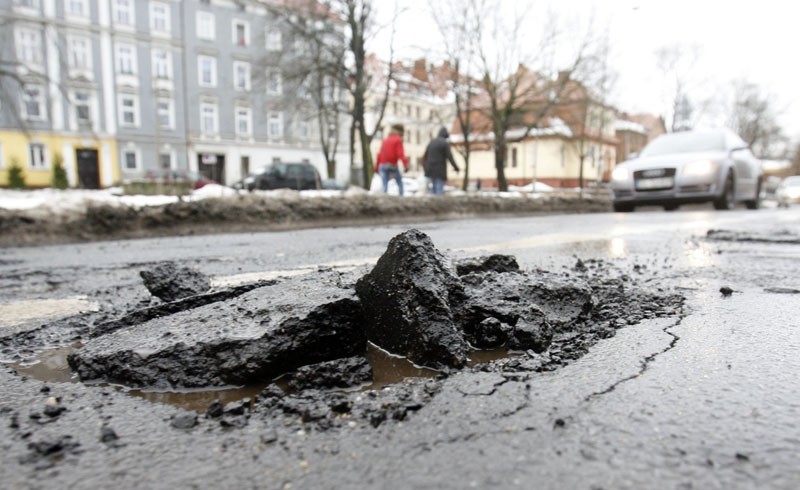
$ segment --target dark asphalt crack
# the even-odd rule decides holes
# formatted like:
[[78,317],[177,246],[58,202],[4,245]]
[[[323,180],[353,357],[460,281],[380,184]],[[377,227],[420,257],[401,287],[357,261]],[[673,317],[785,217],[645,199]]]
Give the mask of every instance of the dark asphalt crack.
[[680,338],[670,330],[677,327],[682,323],[685,316],[681,315],[674,324],[667,326],[661,330],[672,338],[668,346],[661,350],[645,357],[640,363],[640,370],[634,374],[623,378],[615,382],[604,390],[587,395],[584,399],[585,402],[589,402],[596,398],[610,393],[616,390],[617,387],[625,383],[640,377],[648,370],[652,362],[657,358],[675,348]]

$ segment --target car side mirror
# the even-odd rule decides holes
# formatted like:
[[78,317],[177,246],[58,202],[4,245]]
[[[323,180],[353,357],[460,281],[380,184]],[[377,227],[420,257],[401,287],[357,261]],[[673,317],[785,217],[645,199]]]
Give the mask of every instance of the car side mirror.
[[748,146],[741,146],[739,147],[735,147],[730,150],[730,154],[733,154],[738,152],[750,150],[750,147]]

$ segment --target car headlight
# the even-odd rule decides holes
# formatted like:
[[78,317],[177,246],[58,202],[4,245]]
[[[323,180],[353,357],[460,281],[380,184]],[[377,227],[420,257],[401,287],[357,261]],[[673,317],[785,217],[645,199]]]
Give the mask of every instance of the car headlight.
[[629,179],[629,170],[625,167],[616,167],[612,173],[612,181],[625,181]]
[[244,181],[246,184],[250,184],[255,182],[255,178],[253,177],[246,177],[244,180]]
[[683,170],[684,174],[696,176],[703,176],[712,174],[716,170],[717,166],[715,162],[708,160],[698,160],[685,165]]

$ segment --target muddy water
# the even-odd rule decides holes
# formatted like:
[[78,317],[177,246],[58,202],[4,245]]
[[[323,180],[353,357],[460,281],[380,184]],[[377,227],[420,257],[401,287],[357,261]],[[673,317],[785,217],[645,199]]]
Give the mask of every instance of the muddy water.
[[[252,399],[271,383],[276,382],[282,389],[287,390],[287,384],[284,377],[258,384],[239,387],[222,387],[214,389],[201,389],[170,391],[155,391],[134,389],[118,386],[113,386],[133,396],[155,403],[169,404],[190,410],[202,412],[215,400],[220,400],[223,404],[241,400],[248,397]],[[427,368],[416,366],[405,358],[393,355],[372,344],[368,344],[366,356],[373,370],[373,382],[355,389],[377,390],[389,385],[401,382],[407,378],[429,378],[438,375],[437,371]],[[67,362],[68,355],[81,347],[80,342],[72,345],[48,350],[41,353],[34,362],[22,364],[8,364],[21,375],[49,383],[80,382],[77,376],[71,372]],[[503,349],[473,351],[470,355],[469,365],[473,366],[510,356],[509,352]],[[95,386],[108,386],[103,383]]]

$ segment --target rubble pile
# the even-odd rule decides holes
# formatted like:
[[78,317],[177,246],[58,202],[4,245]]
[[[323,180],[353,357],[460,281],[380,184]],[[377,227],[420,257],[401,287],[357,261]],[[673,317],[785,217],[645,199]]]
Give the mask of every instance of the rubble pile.
[[[213,387],[265,383],[287,373],[283,390],[272,384],[253,404],[258,410],[320,421],[369,413],[374,426],[384,420],[400,420],[435,393],[436,382],[400,384],[381,391],[384,395],[343,393],[332,391],[362,387],[372,382],[372,369],[364,355],[368,341],[388,352],[446,374],[465,368],[474,349],[506,349],[523,353],[523,357],[497,363],[498,369],[510,366],[544,370],[581,356],[595,341],[613,335],[616,328],[647,318],[677,313],[683,298],[636,291],[627,277],[603,277],[595,272],[606,265],[590,261],[566,275],[539,270],[522,271],[513,256],[497,255],[453,261],[436,249],[428,236],[414,228],[393,238],[375,267],[359,276],[325,269],[305,276],[273,281],[222,294],[200,287],[195,295],[177,299],[143,312],[134,312],[101,328],[83,347],[70,355],[69,364],[82,380],[100,380],[132,386],[164,389]],[[211,416],[235,425],[243,420],[237,407],[216,407]]]

